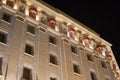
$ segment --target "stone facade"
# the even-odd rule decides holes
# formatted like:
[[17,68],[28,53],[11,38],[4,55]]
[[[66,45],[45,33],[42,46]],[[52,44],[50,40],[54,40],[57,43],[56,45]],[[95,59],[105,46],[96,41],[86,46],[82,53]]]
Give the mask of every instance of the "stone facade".
[[81,23],[75,20],[69,16],[62,12],[41,1],[29,0],[0,0],[0,80],[120,80],[119,72],[120,74],[119,68],[111,48],[112,44],[111,44],[103,39],[98,34]]

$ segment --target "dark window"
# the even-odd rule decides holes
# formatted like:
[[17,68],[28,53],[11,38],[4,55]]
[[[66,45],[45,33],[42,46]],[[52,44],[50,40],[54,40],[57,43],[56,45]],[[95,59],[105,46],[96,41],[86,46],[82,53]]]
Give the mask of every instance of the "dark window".
[[25,52],[31,55],[33,55],[33,47],[31,45],[27,44],[26,43]]
[[4,13],[2,19],[5,21],[10,22],[11,20],[11,15]]
[[49,36],[49,42],[53,44],[56,44],[56,38],[52,36]]
[[50,54],[50,63],[57,65],[57,60],[56,56]]
[[107,68],[106,63],[103,61],[101,61],[101,65],[103,68]]
[[35,34],[35,27],[30,25],[28,25],[27,30],[29,33]]
[[97,80],[96,76],[94,72],[90,72],[91,78],[91,80]]
[[88,60],[93,62],[93,56],[89,54],[87,54],[87,58]]
[[80,74],[80,70],[78,65],[74,64],[73,65],[74,72]]
[[71,49],[72,53],[76,53],[77,55],[77,51],[76,47],[72,46],[71,45]]
[[50,80],[56,80],[56,78],[51,77]]
[[2,58],[0,56],[0,75],[2,75]]
[[107,78],[105,78],[105,80],[110,80]]
[[25,80],[32,80],[32,73],[31,69],[26,68],[24,67],[23,71],[22,80],[24,79]]
[[0,33],[0,42],[5,43],[6,43],[7,37],[7,35],[1,32]]

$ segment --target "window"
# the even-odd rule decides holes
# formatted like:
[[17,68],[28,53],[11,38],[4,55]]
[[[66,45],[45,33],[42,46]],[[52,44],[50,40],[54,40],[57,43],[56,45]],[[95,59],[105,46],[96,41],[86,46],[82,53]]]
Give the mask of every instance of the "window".
[[22,78],[21,80],[32,80],[32,73],[31,69],[24,67],[23,71]]
[[101,61],[101,65],[103,68],[107,68],[107,66],[105,62],[103,61]]
[[91,78],[91,80],[97,80],[95,73],[96,72],[90,72]]
[[6,13],[4,13],[2,19],[5,21],[10,23],[11,19],[11,15],[10,15]]
[[50,63],[57,65],[57,60],[56,56],[55,56],[51,54],[50,55]]
[[0,56],[0,75],[2,75],[2,58]]
[[52,36],[49,36],[49,42],[56,45],[56,38]]
[[74,72],[80,74],[80,70],[78,65],[74,64],[73,65]]
[[77,51],[76,47],[72,46],[71,47],[71,51],[72,53],[76,53],[77,55]]
[[0,32],[0,42],[7,44],[6,43],[7,39],[7,35],[4,33]]
[[58,80],[56,78],[50,77],[50,80]]
[[35,27],[30,25],[28,25],[27,30],[29,33],[35,34]]
[[25,48],[25,52],[31,55],[33,55],[34,51],[33,53],[33,47],[31,45],[27,44],[26,44]]
[[89,54],[87,54],[87,59],[92,62],[93,62],[93,56]]
[[105,80],[109,80],[106,76],[105,79]]

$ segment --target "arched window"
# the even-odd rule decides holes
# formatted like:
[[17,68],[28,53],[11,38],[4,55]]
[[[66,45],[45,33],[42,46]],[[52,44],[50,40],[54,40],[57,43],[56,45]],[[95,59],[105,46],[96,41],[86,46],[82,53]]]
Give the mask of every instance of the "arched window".
[[56,24],[56,20],[54,18],[50,18],[49,20],[48,18],[48,26],[54,29],[55,29]]
[[37,8],[33,5],[31,5],[29,9],[29,16],[33,18],[34,19],[36,19],[36,17],[38,14]]
[[8,0],[6,1],[6,5],[7,5],[13,8],[16,2],[16,0]]

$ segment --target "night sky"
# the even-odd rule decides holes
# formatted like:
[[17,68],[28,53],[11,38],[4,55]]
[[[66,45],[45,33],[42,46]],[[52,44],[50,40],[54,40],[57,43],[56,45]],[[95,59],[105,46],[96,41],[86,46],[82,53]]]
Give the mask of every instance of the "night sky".
[[62,11],[68,15],[74,18],[87,26],[92,29],[99,34],[100,34],[101,37],[112,44],[112,49],[117,61],[119,66],[120,66],[120,48],[119,50],[120,44],[120,28],[119,30],[120,26],[120,6],[119,2],[109,2],[111,1],[107,2],[92,2],[91,0],[88,2],[89,1],[85,2],[84,2],[81,0],[43,0],[43,1],[56,8]]

